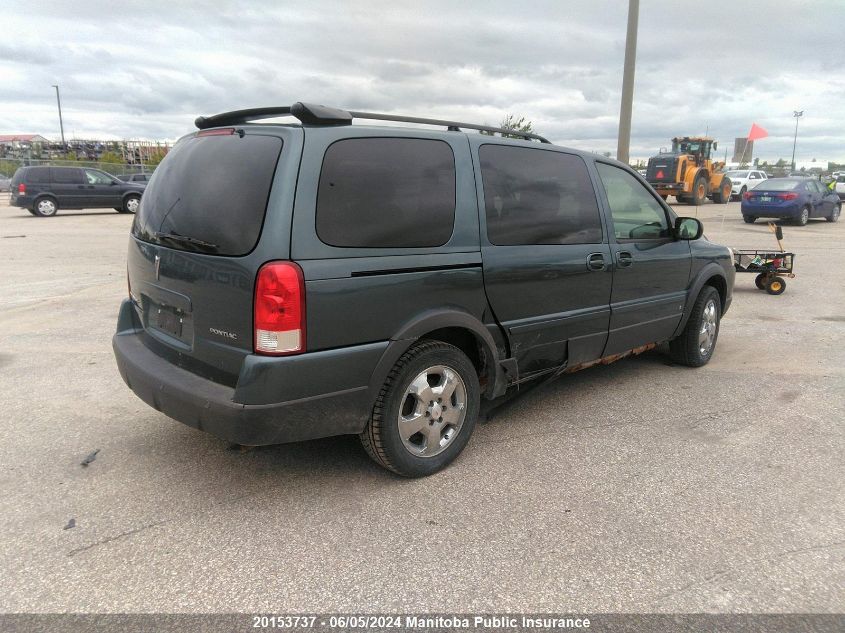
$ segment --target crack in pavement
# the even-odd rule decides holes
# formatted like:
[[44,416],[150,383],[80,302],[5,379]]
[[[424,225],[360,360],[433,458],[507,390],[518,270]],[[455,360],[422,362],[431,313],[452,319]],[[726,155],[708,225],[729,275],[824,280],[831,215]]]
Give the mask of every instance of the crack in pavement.
[[[774,555],[755,558],[742,563],[738,566],[746,566],[765,561],[772,561],[795,554],[834,548],[838,547],[845,546],[845,541],[839,541],[837,542],[787,550]],[[720,569],[704,577],[693,581],[677,589],[665,594],[655,597],[658,602],[682,593],[693,587],[704,584],[726,575],[734,569],[729,565],[727,569]]]
[[150,528],[160,526],[168,522],[166,521],[159,521],[131,530],[127,531],[111,537],[106,538],[102,540],[89,545],[74,549],[69,551],[67,555],[69,557],[75,556],[77,554],[122,538],[133,535]]

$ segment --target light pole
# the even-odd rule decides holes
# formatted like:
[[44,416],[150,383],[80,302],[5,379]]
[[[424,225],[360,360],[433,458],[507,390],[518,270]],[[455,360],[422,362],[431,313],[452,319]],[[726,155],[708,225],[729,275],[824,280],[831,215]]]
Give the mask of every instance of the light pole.
[[58,85],[51,85],[55,88],[56,92],[57,101],[59,118],[62,143],[65,154],[67,153],[67,148],[64,135],[61,107],[60,94]]
[[803,116],[803,111],[793,111],[793,115],[796,119],[794,139],[792,157],[791,163],[793,173],[795,170],[795,151],[797,142],[797,138],[798,122],[800,117]]
[[624,63],[623,81],[619,128],[618,135],[617,160],[625,163],[629,163],[629,155],[632,109],[636,54],[639,4],[639,0],[629,0],[628,17]]

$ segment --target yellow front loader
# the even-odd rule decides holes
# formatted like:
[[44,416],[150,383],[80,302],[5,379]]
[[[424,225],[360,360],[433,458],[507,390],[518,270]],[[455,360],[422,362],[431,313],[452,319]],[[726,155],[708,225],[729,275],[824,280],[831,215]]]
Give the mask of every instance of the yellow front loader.
[[672,139],[672,150],[649,158],[646,179],[664,200],[670,195],[675,196],[678,202],[700,205],[708,198],[719,204],[726,204],[731,198],[731,182],[722,171],[725,163],[711,160],[711,152],[717,149],[717,141],[708,137],[677,137]]

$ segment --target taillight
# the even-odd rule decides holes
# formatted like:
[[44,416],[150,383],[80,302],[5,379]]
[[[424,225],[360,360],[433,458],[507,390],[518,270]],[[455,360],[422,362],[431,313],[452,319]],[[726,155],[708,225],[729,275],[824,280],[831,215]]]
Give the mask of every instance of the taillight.
[[256,353],[268,355],[281,355],[299,353],[305,350],[305,291],[302,271],[296,264],[289,262],[270,262],[261,267],[257,275],[254,302],[254,344]]
[[26,185],[23,183],[19,183],[18,188],[18,195],[22,196],[26,195]]
[[778,193],[776,197],[780,200],[788,201],[790,200],[794,200],[798,198],[798,194],[793,192],[789,192],[791,193],[785,193],[779,194]]
[[742,194],[743,200],[749,200],[751,197],[751,195],[749,191],[747,191]]

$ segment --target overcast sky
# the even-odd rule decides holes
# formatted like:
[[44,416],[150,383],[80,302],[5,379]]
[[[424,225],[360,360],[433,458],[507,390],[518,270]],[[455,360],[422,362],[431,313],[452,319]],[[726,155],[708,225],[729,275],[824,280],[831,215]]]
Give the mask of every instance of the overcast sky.
[[[283,2],[93,1],[42,2],[5,0],[0,5],[0,133],[34,133],[59,138],[53,83],[60,84],[67,137],[173,139],[192,129],[196,115],[264,105],[286,105],[301,100],[349,108],[498,124],[508,112],[527,117],[539,132],[559,144],[615,154],[628,0],[493,1]],[[796,160],[845,160],[845,0],[729,1],[641,0],[631,147],[631,158],[650,156],[675,135],[709,133],[732,150],[734,137],[747,135],[753,121],[768,130],[770,137],[756,143],[755,156],[771,160],[791,158],[794,126],[793,110],[805,110],[799,128]]]

